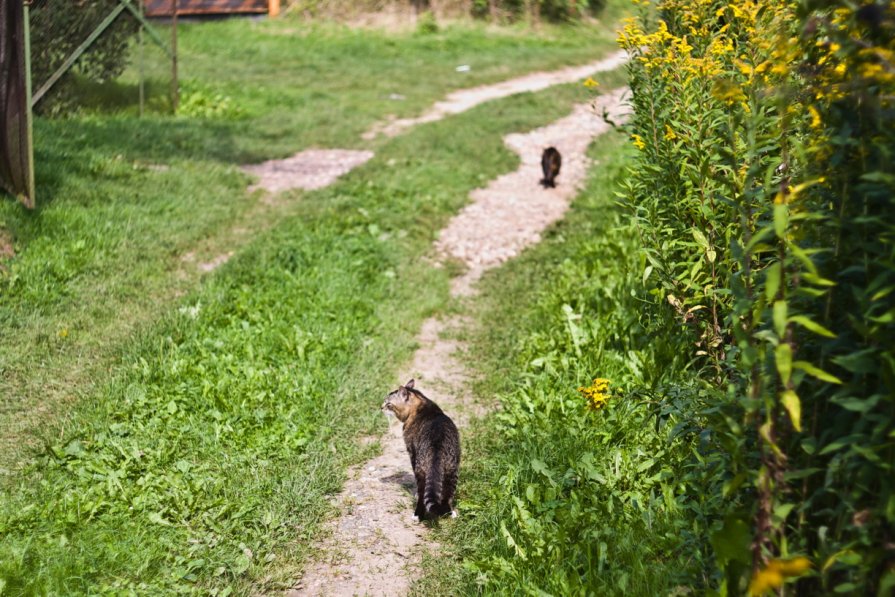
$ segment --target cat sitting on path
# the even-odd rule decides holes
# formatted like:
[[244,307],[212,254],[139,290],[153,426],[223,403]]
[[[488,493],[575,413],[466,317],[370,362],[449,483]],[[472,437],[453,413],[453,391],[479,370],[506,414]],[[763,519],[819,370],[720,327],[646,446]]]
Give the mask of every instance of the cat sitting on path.
[[556,148],[551,146],[544,150],[541,162],[544,178],[539,182],[546,188],[556,188],[555,178],[559,174],[562,160],[560,152]]
[[456,515],[452,508],[457,484],[460,459],[460,437],[456,426],[437,404],[414,388],[415,383],[412,379],[388,395],[381,408],[388,413],[393,413],[403,424],[403,436],[417,484],[417,498],[414,515],[420,520],[432,519],[448,514]]

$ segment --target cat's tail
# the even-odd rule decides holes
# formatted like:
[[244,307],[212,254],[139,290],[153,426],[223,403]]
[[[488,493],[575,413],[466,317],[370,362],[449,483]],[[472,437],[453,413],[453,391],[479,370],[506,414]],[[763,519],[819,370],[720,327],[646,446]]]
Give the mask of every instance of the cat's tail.
[[423,503],[427,514],[432,515],[441,515],[447,513],[443,509],[444,479],[444,473],[441,466],[440,458],[437,455],[433,460],[430,470],[426,477],[423,498]]

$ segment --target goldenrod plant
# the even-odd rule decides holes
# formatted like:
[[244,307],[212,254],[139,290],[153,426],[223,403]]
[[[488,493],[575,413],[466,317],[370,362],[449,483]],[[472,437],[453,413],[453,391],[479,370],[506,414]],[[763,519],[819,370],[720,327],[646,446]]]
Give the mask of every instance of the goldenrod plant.
[[893,102],[895,98],[895,16],[891,4],[763,0],[741,3],[666,0],[655,6],[640,3],[637,16],[626,22],[618,40],[632,55],[629,70],[634,111],[630,138],[639,152],[626,177],[624,200],[636,216],[644,260],[643,278],[649,281],[654,300],[679,318],[681,333],[693,338],[691,359],[704,383],[719,387],[692,415],[712,437],[716,461],[724,464],[719,487],[727,515],[716,523],[712,541],[720,574],[713,588],[724,594],[764,594],[798,578],[794,591],[887,595],[895,585],[893,526],[895,519],[893,417],[895,402],[893,227]]

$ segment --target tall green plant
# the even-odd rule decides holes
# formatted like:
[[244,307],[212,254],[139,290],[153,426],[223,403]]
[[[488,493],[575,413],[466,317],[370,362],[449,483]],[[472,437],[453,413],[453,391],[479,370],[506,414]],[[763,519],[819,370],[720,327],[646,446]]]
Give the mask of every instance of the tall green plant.
[[726,468],[723,493],[729,500],[728,515],[714,537],[721,592],[762,594],[795,577],[810,576],[798,585],[806,590],[885,591],[895,583],[892,542],[895,507],[892,490],[893,442],[893,234],[885,213],[892,213],[892,156],[893,17],[891,6],[807,6],[776,0],[742,3],[667,1],[627,24],[619,39],[632,55],[630,74],[634,105],[633,140],[641,155],[627,182],[626,198],[638,222],[647,264],[642,277],[653,281],[655,299],[675,312],[695,345],[691,359],[706,380],[725,388],[692,417],[713,434]]

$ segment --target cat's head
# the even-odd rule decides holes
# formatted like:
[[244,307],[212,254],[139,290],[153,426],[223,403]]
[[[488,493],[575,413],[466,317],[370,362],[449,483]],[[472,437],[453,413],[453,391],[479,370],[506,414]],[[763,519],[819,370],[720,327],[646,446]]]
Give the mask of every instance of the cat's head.
[[406,420],[420,399],[416,392],[413,391],[415,380],[411,379],[405,384],[388,394],[381,408],[387,414],[393,414],[402,422]]

